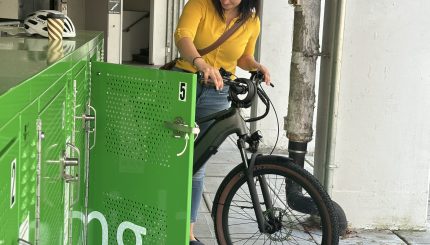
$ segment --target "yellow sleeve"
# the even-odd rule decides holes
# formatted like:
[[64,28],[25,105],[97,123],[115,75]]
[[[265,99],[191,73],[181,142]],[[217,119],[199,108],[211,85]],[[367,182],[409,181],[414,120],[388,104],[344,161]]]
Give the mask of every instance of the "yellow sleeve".
[[193,41],[195,36],[200,22],[204,16],[205,12],[206,6],[204,1],[200,0],[189,0],[185,6],[179,20],[175,33],[175,44],[181,39],[185,37],[190,37]]
[[244,55],[249,55],[253,56],[254,54],[256,44],[258,37],[260,33],[260,21],[258,17],[257,17],[254,19],[249,20],[253,22],[251,26],[250,24],[250,29],[252,33],[249,40],[248,41],[244,51]]

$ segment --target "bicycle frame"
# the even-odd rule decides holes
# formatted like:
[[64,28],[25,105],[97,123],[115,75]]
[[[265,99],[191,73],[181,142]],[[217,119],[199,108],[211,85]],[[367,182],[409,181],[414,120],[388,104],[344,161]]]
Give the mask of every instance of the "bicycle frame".
[[215,120],[208,128],[207,131],[198,137],[195,143],[194,150],[194,161],[193,174],[195,174],[210,157],[217,152],[217,150],[219,147],[229,135],[234,134],[234,133],[240,137],[244,135],[248,135],[249,131],[243,119],[240,114],[239,108],[231,107],[227,109],[213,114],[196,121],[198,122],[195,123],[199,124],[210,121]]
[[[197,124],[210,121],[215,120],[204,133],[196,139],[194,151],[195,151],[193,173],[194,175],[210,157],[217,152],[217,150],[228,136],[234,133],[238,136],[237,144],[242,160],[245,165],[244,172],[247,177],[247,183],[250,193],[254,211],[257,219],[259,230],[262,232],[270,232],[272,227],[265,219],[260,204],[260,202],[252,174],[252,171],[257,153],[254,152],[249,162],[245,150],[245,146],[246,140],[249,136],[249,131],[244,120],[240,114],[240,108],[237,108],[232,105],[230,108],[213,114],[203,118],[197,121]],[[267,209],[271,209],[273,205],[269,195],[269,189],[265,177],[259,177],[260,182],[265,205]]]

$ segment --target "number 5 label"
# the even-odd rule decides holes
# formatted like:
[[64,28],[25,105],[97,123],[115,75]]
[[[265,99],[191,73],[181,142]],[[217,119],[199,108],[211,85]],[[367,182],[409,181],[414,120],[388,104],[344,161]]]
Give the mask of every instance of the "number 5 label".
[[186,101],[186,97],[187,83],[184,82],[180,82],[179,85],[179,101],[183,101],[184,102]]

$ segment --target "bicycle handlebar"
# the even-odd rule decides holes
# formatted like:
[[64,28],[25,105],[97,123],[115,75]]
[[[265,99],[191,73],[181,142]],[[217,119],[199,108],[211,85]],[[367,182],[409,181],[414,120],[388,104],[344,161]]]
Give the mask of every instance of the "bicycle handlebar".
[[[251,78],[240,78],[232,79],[233,74],[227,71],[222,68],[219,69],[222,78],[225,85],[229,85],[229,98],[236,108],[247,108],[251,106],[254,98],[256,94],[266,107],[265,111],[262,115],[252,118],[245,120],[247,122],[251,122],[259,120],[267,116],[269,112],[270,108],[270,99],[263,89],[261,87],[261,83],[264,82],[264,76],[261,72],[255,71],[251,71]],[[202,72],[197,72],[198,82],[202,82],[204,77]],[[246,94],[245,98],[239,98],[238,94],[239,95],[243,95]],[[273,87],[275,86],[272,83],[269,84]],[[213,82],[211,85],[213,86]]]

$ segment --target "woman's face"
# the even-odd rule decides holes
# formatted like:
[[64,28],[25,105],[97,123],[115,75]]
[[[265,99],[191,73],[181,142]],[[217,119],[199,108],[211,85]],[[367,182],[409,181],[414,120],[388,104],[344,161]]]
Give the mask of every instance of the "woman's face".
[[231,10],[237,8],[240,4],[242,0],[220,0],[222,6],[224,10]]

